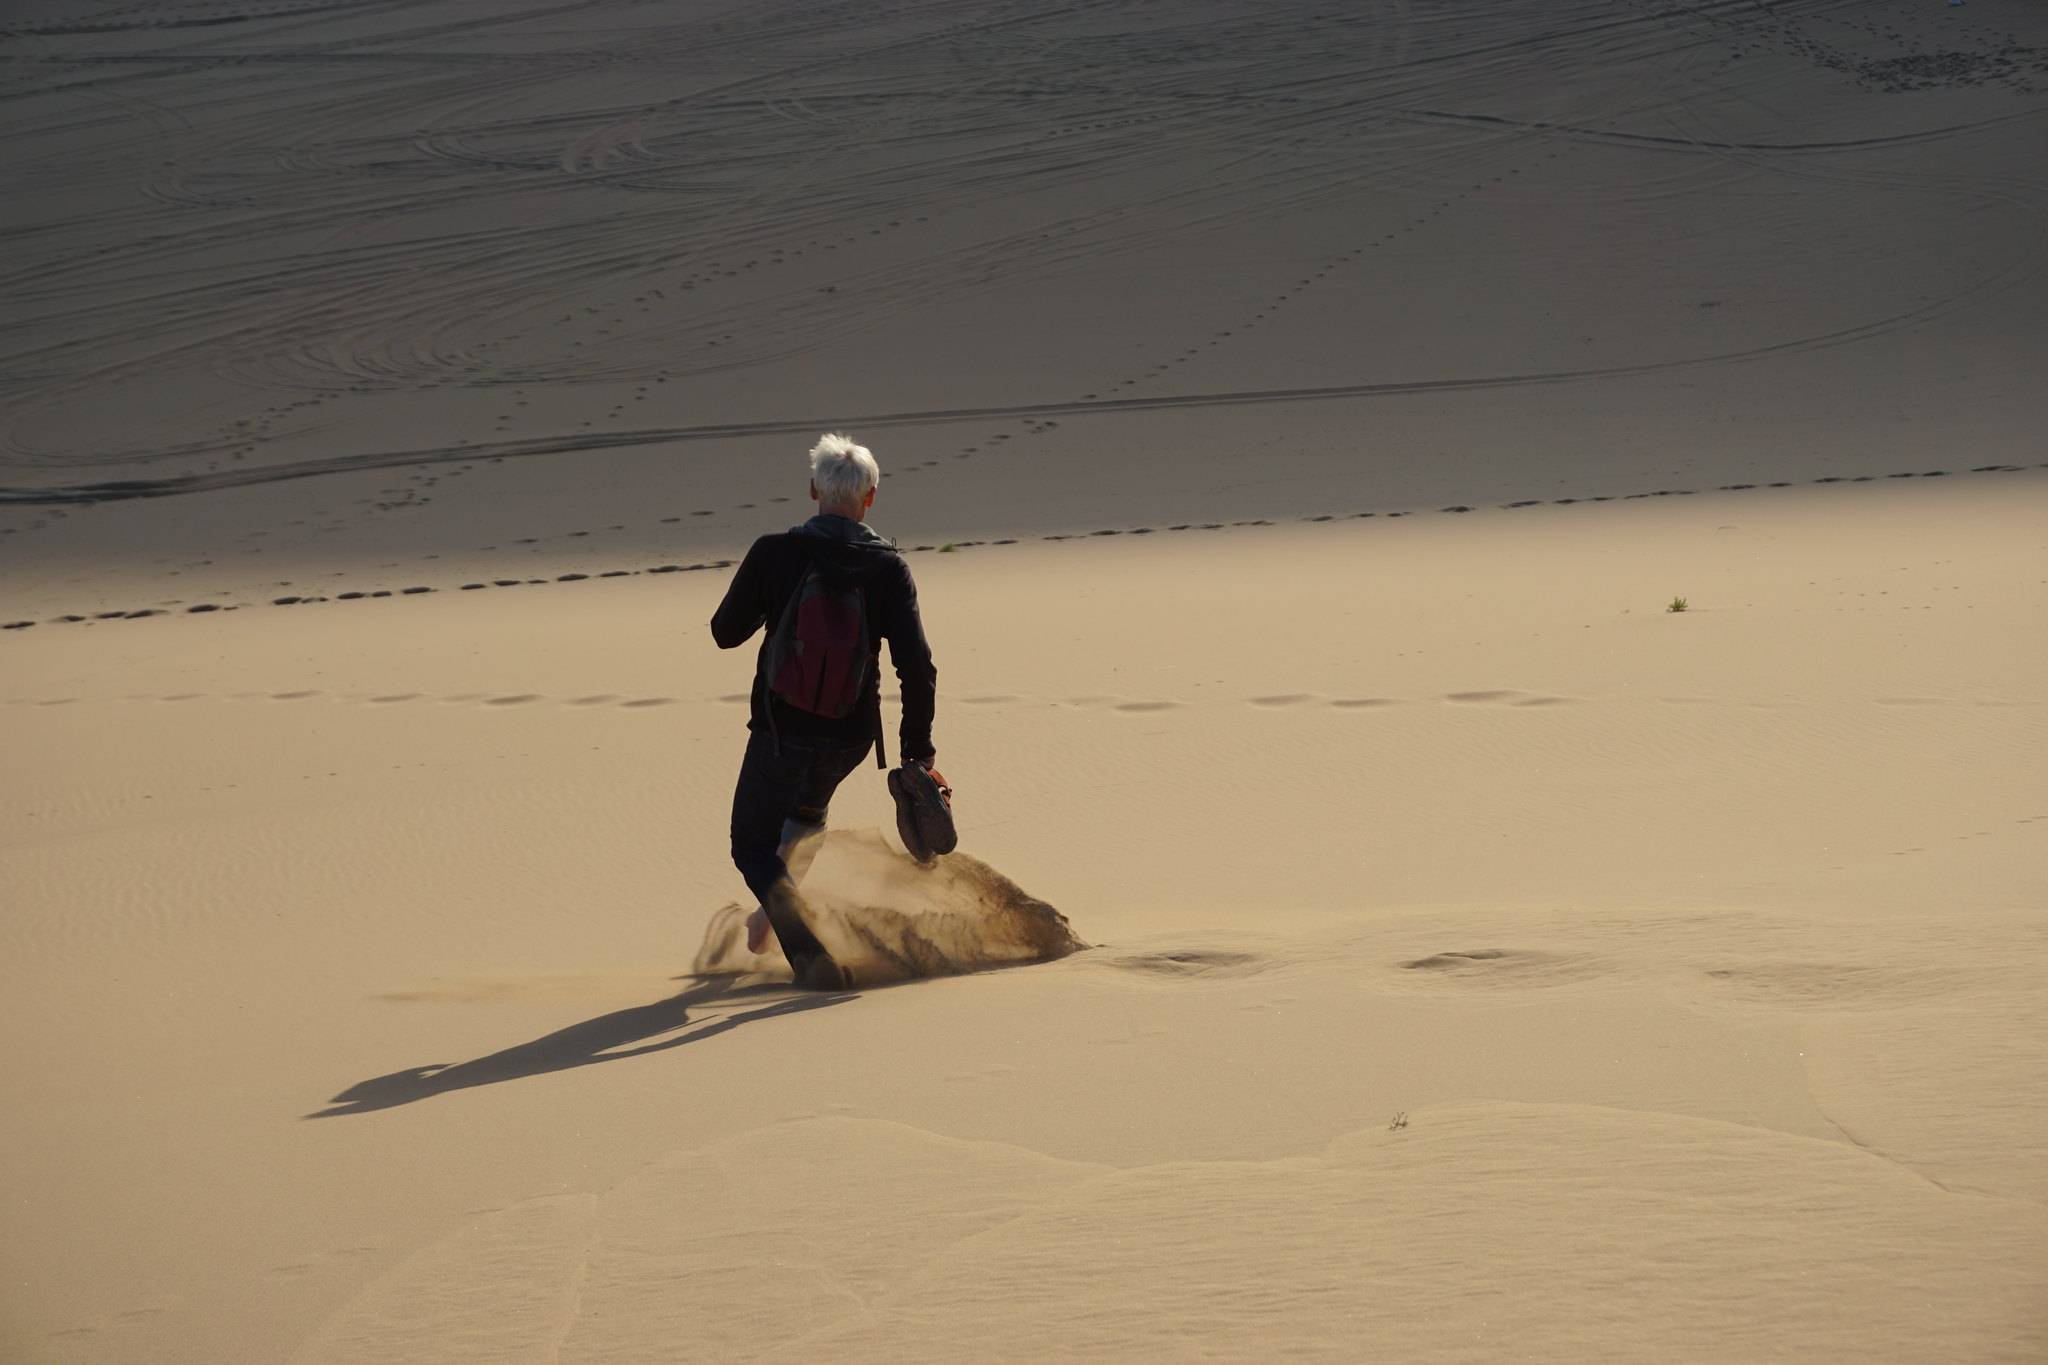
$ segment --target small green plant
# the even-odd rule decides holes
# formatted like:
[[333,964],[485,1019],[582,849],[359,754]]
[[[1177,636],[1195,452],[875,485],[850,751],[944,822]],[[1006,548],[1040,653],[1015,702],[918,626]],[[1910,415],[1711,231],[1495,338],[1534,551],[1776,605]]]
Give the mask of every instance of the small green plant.
[[1666,609],[1668,613],[1683,613],[1689,610],[1689,604],[1687,598],[1680,596],[1674,596]]
[[956,551],[956,544],[952,542],[946,542],[939,547],[939,553],[951,553]]

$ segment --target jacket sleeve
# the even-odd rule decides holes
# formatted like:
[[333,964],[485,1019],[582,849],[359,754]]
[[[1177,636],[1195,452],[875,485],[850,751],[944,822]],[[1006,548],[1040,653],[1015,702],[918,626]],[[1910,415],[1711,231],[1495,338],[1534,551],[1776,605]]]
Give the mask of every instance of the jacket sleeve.
[[712,636],[721,649],[731,649],[743,644],[766,621],[765,567],[769,537],[762,537],[752,545],[736,571],[727,592],[710,621]]
[[936,671],[922,625],[915,586],[906,563],[900,567],[900,590],[891,594],[881,633],[888,639],[892,663],[900,686],[903,706],[898,750],[904,760],[929,760],[935,753],[932,736],[936,696]]

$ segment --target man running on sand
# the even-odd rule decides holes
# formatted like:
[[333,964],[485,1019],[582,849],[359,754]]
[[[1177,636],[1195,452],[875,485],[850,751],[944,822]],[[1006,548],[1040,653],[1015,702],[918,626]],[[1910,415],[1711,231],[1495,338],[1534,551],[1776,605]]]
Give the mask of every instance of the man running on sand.
[[812,933],[796,885],[815,854],[833,792],[875,745],[878,765],[885,766],[879,687],[879,640],[887,638],[902,697],[900,747],[904,762],[931,769],[936,674],[921,623],[914,583],[904,558],[862,520],[876,496],[881,471],[870,450],[834,433],[812,448],[810,493],[819,514],[786,532],[761,536],[748,550],[710,624],[719,648],[736,648],[765,626],[752,689],[748,742],[737,782],[731,820],[731,857],[762,906],[748,920],[748,948],[761,952],[771,927],[800,987],[829,990],[850,986],[850,978]]

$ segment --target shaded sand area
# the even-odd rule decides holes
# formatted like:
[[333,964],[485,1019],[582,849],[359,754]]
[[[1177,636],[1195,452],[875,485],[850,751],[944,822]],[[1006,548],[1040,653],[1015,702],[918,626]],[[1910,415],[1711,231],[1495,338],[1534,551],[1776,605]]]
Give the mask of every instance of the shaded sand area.
[[[12,1362],[1242,1359],[2040,1360],[2048,1351],[2048,561],[2047,14],[2017,0],[1740,5],[1075,3],[101,6],[26,0],[0,30],[5,308],[0,319],[0,1276],[0,1358]],[[880,774],[850,778],[810,884],[861,990],[802,995],[741,948],[724,832],[750,659],[713,650],[703,624],[750,537],[802,516],[801,449],[840,425],[876,447],[886,475],[874,522],[910,549],[940,670],[939,763],[958,787],[963,856],[923,874],[895,854]]]
[[[2048,303],[2048,12],[2017,0],[1662,6],[1638,0],[1346,4],[1011,0],[847,6],[600,1],[513,11],[452,1],[352,6],[152,4],[146,13],[32,0],[0,41],[0,99],[9,114],[0,273],[0,527],[12,620],[706,562],[733,556],[788,499],[786,450],[847,425],[887,455],[890,530],[912,544],[1204,521],[1513,502],[2039,464]],[[107,501],[202,488],[210,497]]]

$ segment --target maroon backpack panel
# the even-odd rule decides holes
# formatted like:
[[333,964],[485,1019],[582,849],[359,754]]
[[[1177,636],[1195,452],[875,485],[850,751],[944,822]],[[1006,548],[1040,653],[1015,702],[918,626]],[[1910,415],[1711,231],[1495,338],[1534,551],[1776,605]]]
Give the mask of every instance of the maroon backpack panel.
[[815,565],[808,568],[782,614],[764,662],[770,692],[798,710],[835,719],[852,714],[861,699],[873,658],[863,595],[852,582],[828,580]]

